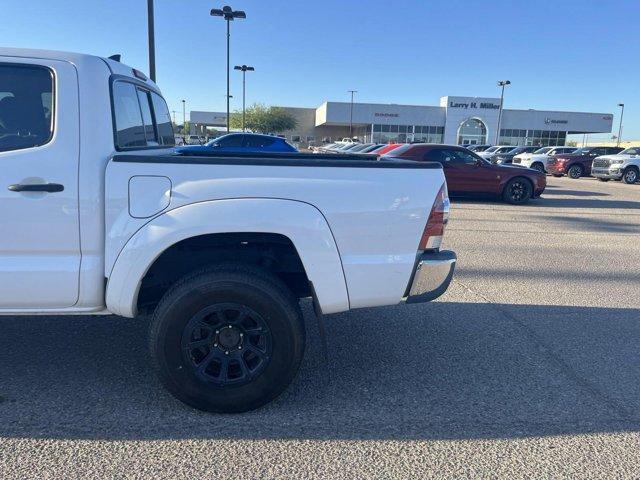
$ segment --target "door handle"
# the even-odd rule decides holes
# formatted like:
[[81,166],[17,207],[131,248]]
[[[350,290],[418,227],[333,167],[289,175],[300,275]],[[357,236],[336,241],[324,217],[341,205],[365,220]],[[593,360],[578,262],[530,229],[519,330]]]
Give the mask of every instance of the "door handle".
[[64,190],[64,186],[60,184],[54,183],[47,183],[43,184],[13,184],[8,186],[8,190],[15,192],[46,192],[51,193],[60,192]]

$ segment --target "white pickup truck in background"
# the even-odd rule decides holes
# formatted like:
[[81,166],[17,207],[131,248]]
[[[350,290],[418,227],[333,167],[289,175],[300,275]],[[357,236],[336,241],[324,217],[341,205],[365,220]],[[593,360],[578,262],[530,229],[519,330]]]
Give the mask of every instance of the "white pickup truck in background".
[[0,48],[0,252],[0,315],[27,315],[114,314],[132,317],[152,311],[150,342],[152,360],[164,385],[179,399],[197,408],[218,412],[246,411],[274,399],[293,380],[303,355],[306,336],[298,299],[311,296],[318,315],[358,308],[433,300],[444,292],[451,281],[456,260],[454,253],[439,250],[449,207],[444,175],[439,164],[368,159],[352,155],[259,154],[180,156],[173,151],[174,138],[168,109],[156,85],[136,70],[111,59],[71,53]]

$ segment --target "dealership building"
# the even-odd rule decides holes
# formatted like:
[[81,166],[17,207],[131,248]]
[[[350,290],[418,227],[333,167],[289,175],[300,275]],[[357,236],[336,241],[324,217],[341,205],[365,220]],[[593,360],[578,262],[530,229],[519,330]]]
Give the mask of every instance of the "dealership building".
[[[446,96],[440,98],[440,106],[429,106],[355,103],[343,102],[326,102],[316,108],[282,107],[297,119],[296,130],[285,132],[287,139],[294,143],[302,145],[317,145],[348,137],[352,125],[353,136],[365,141],[378,143],[419,141],[433,143],[460,144],[495,144],[498,125],[500,129],[498,144],[517,145],[564,145],[568,134],[611,133],[613,118],[612,113],[603,113],[504,109],[500,112],[500,98]],[[209,126],[218,127],[224,124],[225,114],[209,112],[190,112],[193,126],[198,132]],[[209,124],[213,117],[217,120]]]

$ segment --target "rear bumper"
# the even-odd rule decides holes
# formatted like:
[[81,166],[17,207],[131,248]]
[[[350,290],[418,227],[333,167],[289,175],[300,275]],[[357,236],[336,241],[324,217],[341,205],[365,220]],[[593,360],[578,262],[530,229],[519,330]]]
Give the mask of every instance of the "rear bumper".
[[442,251],[438,252],[423,252],[418,259],[408,291],[405,299],[406,303],[418,303],[427,302],[435,299],[442,295],[447,289],[453,277],[457,258],[455,253],[451,251]]

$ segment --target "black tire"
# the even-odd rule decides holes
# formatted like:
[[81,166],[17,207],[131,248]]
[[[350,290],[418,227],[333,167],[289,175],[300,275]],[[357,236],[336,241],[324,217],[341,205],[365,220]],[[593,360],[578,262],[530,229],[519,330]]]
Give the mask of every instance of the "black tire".
[[551,176],[558,178],[562,177],[564,175],[560,174],[554,174]]
[[611,180],[608,178],[602,178],[598,177],[598,181],[603,182],[607,182]]
[[639,167],[631,166],[625,169],[622,177],[622,181],[627,184],[633,184],[637,182],[640,178],[640,172],[638,168]]
[[584,173],[584,168],[579,164],[573,164],[575,165],[571,165],[567,171],[567,174],[569,178],[576,179],[580,178]]
[[543,164],[539,162],[536,162],[532,164],[530,168],[531,168],[540,172],[545,173],[546,173],[545,169]]
[[502,197],[505,202],[512,204],[524,204],[532,197],[533,191],[532,183],[527,179],[523,177],[515,177],[506,184],[503,190]]
[[173,396],[185,403],[200,410],[225,413],[242,412],[255,409],[273,400],[283,392],[295,377],[303,357],[305,342],[304,324],[298,301],[279,279],[265,270],[248,265],[226,265],[205,268],[178,281],[163,297],[154,312],[150,332],[150,350],[153,364],[161,381]]

